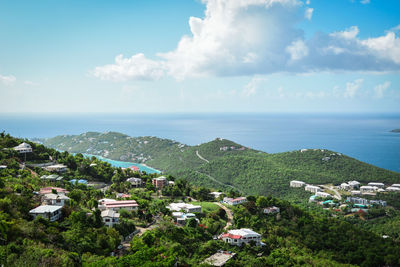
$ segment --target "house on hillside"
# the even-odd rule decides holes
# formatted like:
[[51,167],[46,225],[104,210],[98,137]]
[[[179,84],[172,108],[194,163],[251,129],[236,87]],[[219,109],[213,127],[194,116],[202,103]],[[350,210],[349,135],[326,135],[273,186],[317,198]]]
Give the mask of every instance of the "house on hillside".
[[361,186],[360,189],[361,193],[367,193],[374,192],[378,190],[378,187],[374,186]]
[[221,192],[211,192],[210,195],[212,195],[215,199],[220,198],[218,197],[224,193]]
[[311,185],[306,185],[305,187],[305,191],[308,191],[314,193],[322,191],[322,189],[320,187]]
[[53,164],[55,165],[51,165],[43,167],[43,169],[44,169],[51,172],[66,172],[68,170],[67,166],[66,166],[62,164]]
[[187,220],[192,219],[192,218],[196,220],[198,224],[199,223],[201,222],[197,219],[195,214],[193,213],[176,212],[172,212],[172,217],[175,219],[176,223],[180,224],[181,225],[185,225]]
[[154,178],[152,179],[152,183],[157,189],[161,189],[166,186],[168,186],[168,181],[165,176],[160,176],[162,177]]
[[375,187],[382,188],[385,186],[384,183],[373,182],[369,182],[371,183],[368,183],[368,187],[369,186]]
[[113,227],[115,225],[119,223],[119,219],[120,215],[119,213],[113,210],[105,209],[107,210],[103,210],[101,213],[102,220],[105,225],[105,226],[109,227]]
[[273,206],[271,207],[265,208],[263,211],[264,214],[269,214],[267,215],[279,213],[280,212],[280,208],[275,206]]
[[360,185],[361,184],[357,181],[349,181],[348,183],[350,187],[350,189],[359,189]]
[[187,213],[192,213],[201,212],[201,206],[197,205],[190,204],[184,203],[171,203],[165,207],[171,211],[175,211],[180,212],[178,211],[183,211]]
[[127,182],[131,183],[132,186],[137,187],[141,187],[143,184],[143,182],[141,178],[131,177],[132,178],[129,178],[128,177]]
[[139,206],[135,200],[123,200],[119,201],[115,200],[113,201],[107,201],[102,203],[102,205],[99,205],[99,209],[107,209],[115,211],[119,211],[121,209],[125,209],[131,211],[137,211]]
[[341,189],[344,190],[350,190],[351,188],[351,186],[347,183],[342,183],[340,186]]
[[234,245],[240,246],[244,244],[247,244],[253,241],[259,246],[265,245],[265,244],[261,242],[261,235],[255,232],[250,229],[244,228],[241,229],[229,230],[228,233],[222,234],[220,237],[223,241],[229,244]]
[[63,177],[55,174],[50,174],[52,175],[44,175],[40,177],[43,180],[53,182],[58,181],[62,181],[63,179]]
[[63,206],[71,199],[69,197],[62,193],[58,194],[51,193],[49,194],[45,194],[42,199],[42,200],[46,205]]
[[19,145],[13,148],[16,151],[21,154],[24,153],[31,153],[33,151],[31,145],[27,143],[24,142]]
[[400,192],[400,187],[397,187],[391,186],[386,188],[387,191],[396,192]]
[[39,216],[40,216],[51,221],[55,221],[61,218],[62,213],[61,212],[62,206],[48,205],[43,205],[29,211],[29,215],[30,214],[35,218]]
[[294,180],[290,181],[290,187],[301,187],[305,186],[306,183],[302,181],[299,181]]
[[241,204],[247,202],[247,198],[246,197],[242,197],[234,198],[225,197],[223,200],[223,203],[230,205],[236,205]]
[[53,192],[54,189],[57,193],[62,193],[66,194],[70,192],[66,190],[67,189],[56,187],[44,187],[46,188],[41,188],[39,192],[40,195],[43,195],[48,194]]

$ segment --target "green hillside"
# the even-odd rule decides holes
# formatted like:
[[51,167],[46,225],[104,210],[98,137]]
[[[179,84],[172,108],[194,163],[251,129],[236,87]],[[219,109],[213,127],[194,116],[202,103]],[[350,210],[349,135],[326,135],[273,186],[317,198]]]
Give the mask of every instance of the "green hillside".
[[60,136],[46,140],[45,145],[72,152],[90,153],[105,156],[112,159],[143,162],[150,166],[176,176],[185,178],[194,184],[227,190],[233,189],[248,194],[257,194],[266,195],[270,194],[288,199],[295,199],[299,196],[308,195],[296,189],[289,188],[289,182],[294,179],[316,184],[325,184],[329,183],[338,184],[345,181],[356,180],[363,182],[377,181],[387,183],[395,183],[400,182],[400,174],[395,172],[376,167],[339,153],[323,149],[312,149],[273,154],[262,152],[247,148],[228,140],[218,138],[210,142],[195,146],[188,146],[175,141],[153,137],[138,137],[134,138],[123,134],[110,132],[105,134],[95,133],[88,133],[77,136]]

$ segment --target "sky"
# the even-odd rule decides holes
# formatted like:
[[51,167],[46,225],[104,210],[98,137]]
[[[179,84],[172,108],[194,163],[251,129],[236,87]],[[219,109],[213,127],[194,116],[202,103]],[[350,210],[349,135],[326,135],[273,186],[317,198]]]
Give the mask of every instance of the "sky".
[[217,112],[396,113],[400,112],[400,8],[399,0],[232,0],[130,0],[0,0],[0,113],[86,113],[90,112],[117,113]]

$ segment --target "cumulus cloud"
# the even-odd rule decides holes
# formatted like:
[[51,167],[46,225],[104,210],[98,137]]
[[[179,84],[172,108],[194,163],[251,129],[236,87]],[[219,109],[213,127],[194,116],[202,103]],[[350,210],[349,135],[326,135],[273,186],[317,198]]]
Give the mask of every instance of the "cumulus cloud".
[[360,3],[363,4],[369,4],[370,2],[370,0],[361,0]]
[[5,85],[10,85],[15,83],[16,81],[16,77],[12,75],[6,76],[0,75],[0,82],[4,84]]
[[345,98],[353,98],[356,94],[358,90],[359,89],[360,89],[363,83],[363,79],[358,79],[354,81],[346,83],[346,89],[344,95]]
[[202,0],[206,5],[204,18],[190,17],[189,22],[191,34],[182,37],[174,50],[157,54],[157,59],[148,59],[142,53],[126,58],[121,55],[117,56],[113,64],[98,67],[92,72],[94,76],[104,80],[123,81],[130,79],[152,80],[157,79],[165,75],[169,75],[179,80],[188,77],[219,76],[233,76],[267,74],[279,72],[303,73],[321,71],[400,71],[400,39],[393,30],[389,30],[385,35],[372,38],[364,39],[358,38],[359,30],[358,26],[353,26],[348,29],[330,33],[316,33],[311,39],[306,39],[303,30],[299,28],[301,21],[312,18],[313,9],[300,0]]
[[266,80],[265,78],[261,77],[254,76],[251,80],[244,88],[242,92],[242,95],[248,97],[249,97],[256,94],[259,86],[260,84],[261,83]]
[[374,89],[376,99],[377,98],[383,98],[384,94],[384,93],[391,85],[392,84],[388,81],[385,82],[385,83],[377,85]]

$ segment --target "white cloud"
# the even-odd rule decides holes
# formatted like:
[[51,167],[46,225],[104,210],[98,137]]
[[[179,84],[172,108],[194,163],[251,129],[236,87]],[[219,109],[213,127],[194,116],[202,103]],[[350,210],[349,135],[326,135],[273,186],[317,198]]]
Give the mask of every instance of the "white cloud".
[[163,76],[164,72],[163,63],[161,62],[148,59],[141,53],[135,55],[130,58],[125,58],[121,55],[116,56],[115,60],[115,64],[113,64],[97,67],[94,70],[92,74],[97,77],[103,80],[120,81],[125,81],[130,79],[145,80],[154,80],[158,79]]
[[16,77],[12,75],[6,76],[0,75],[0,82],[4,84],[5,85],[11,85],[15,83],[16,81]]
[[363,4],[369,4],[370,2],[370,0],[361,0],[360,3]]
[[39,83],[27,80],[28,81],[24,81],[24,84],[27,85],[31,86],[35,86],[39,85]]
[[310,5],[310,0],[306,0],[305,4],[306,2],[306,5]]
[[267,79],[260,77],[256,77],[256,76],[251,79],[251,80],[245,87],[242,92],[242,95],[246,97],[248,97],[256,94],[259,86],[260,84],[261,83]]
[[377,85],[374,89],[376,99],[377,98],[383,98],[384,94],[384,93],[391,85],[392,84],[388,81],[385,82],[385,83]]
[[343,31],[337,31],[330,34],[322,33],[317,33],[310,39],[305,39],[303,30],[297,27],[302,20],[312,18],[313,9],[298,0],[202,0],[206,5],[204,18],[190,17],[189,22],[191,34],[182,37],[174,50],[157,54],[158,59],[148,59],[142,54],[137,54],[129,58],[125,58],[121,55],[117,56],[114,64],[96,67],[92,75],[104,80],[123,81],[130,79],[155,80],[165,75],[169,75],[179,80],[189,77],[220,76],[233,76],[267,74],[281,72],[306,73],[310,72],[343,70],[348,71],[372,71],[376,72],[400,70],[400,38],[396,37],[395,30],[389,30],[385,35],[366,39],[358,38],[359,28],[355,26]]
[[358,90],[362,86],[363,82],[363,79],[358,79],[353,82],[350,82],[346,83],[346,89],[344,95],[345,98],[353,98],[356,94]]
[[311,20],[312,18],[313,13],[314,9],[312,8],[306,8],[305,13],[305,17],[306,19]]

